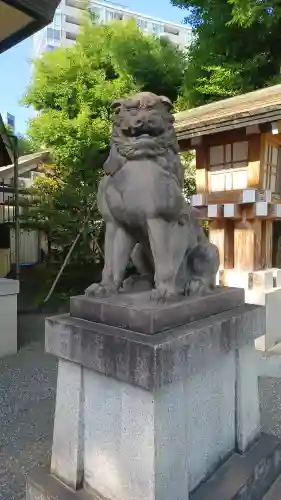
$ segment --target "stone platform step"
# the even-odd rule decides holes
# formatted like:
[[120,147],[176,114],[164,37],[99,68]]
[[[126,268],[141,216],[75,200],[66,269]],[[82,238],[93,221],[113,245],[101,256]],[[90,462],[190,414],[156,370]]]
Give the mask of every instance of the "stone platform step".
[[204,483],[197,488],[190,496],[190,500],[266,500],[274,500],[281,497],[276,496],[268,497],[263,495],[269,494],[270,489],[277,479],[281,473],[281,441],[274,436],[263,434],[257,442],[244,455],[235,453]]
[[281,477],[280,475],[268,492],[264,497],[263,500],[280,500],[281,498]]

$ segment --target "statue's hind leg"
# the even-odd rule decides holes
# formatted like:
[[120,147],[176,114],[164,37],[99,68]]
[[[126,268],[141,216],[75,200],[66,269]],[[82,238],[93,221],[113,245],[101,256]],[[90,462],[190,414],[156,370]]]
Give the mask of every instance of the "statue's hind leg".
[[141,243],[137,243],[133,250],[131,255],[131,259],[135,267],[138,274],[134,274],[130,276],[124,281],[123,285],[123,289],[127,292],[132,292],[150,290],[153,288],[154,280],[154,270],[150,248],[148,248]]
[[192,248],[187,256],[187,264],[190,274],[190,280],[186,283],[185,292],[186,295],[203,295],[211,291],[216,286],[216,275],[219,268],[219,253],[216,246],[208,242],[205,244],[199,244]]
[[177,295],[181,292],[176,286],[176,279],[178,271],[184,257],[187,244],[186,232],[179,225],[177,221],[168,222],[163,219],[149,219],[148,223],[149,239],[153,257],[155,269],[155,289],[152,293],[152,300],[164,300],[169,297]]

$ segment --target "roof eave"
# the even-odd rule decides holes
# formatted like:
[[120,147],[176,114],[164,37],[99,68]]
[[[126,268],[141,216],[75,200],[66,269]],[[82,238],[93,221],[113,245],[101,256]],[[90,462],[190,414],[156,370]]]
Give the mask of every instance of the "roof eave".
[[40,20],[34,20],[34,21],[15,33],[14,33],[9,37],[0,42],[0,54],[5,51],[13,47],[44,27],[45,23],[40,22]]
[[[48,150],[44,150],[39,152],[30,154],[19,157],[18,164],[19,173],[21,174],[34,169],[41,163],[48,160],[50,154]],[[0,168],[0,179],[9,179],[13,177],[14,167],[13,163]]]
[[[0,113],[0,148],[4,150],[7,154],[10,159],[11,162],[14,162],[14,150],[12,142],[7,131],[1,115]],[[3,155],[0,154],[0,167],[1,167],[5,160],[5,154],[3,150]],[[1,157],[3,156],[4,157],[2,163],[1,161]]]
[[219,133],[235,129],[244,128],[253,125],[260,125],[276,121],[281,120],[281,106],[276,109],[261,113],[250,114],[242,116],[238,114],[231,117],[225,117],[220,120],[215,119],[213,120],[202,122],[193,126],[186,123],[181,123],[175,124],[175,130],[179,140],[194,138],[199,136]]

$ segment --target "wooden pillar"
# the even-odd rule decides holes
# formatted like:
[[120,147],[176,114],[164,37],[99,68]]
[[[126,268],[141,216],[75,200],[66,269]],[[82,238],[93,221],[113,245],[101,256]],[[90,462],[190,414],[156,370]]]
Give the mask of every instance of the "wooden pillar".
[[267,269],[272,267],[273,239],[273,222],[269,220],[263,220],[262,223],[262,228],[261,249],[262,258],[261,263],[263,269]]
[[234,221],[226,219],[221,219],[219,220],[215,220],[210,223],[209,232],[209,240],[218,247],[220,258],[220,270],[227,269],[232,269],[234,264]]
[[198,146],[196,149],[196,190],[198,194],[203,194],[208,191],[208,173],[207,169],[208,161],[208,148],[204,146]]
[[262,239],[262,227],[261,220],[255,219],[253,221],[247,220],[243,221],[235,221],[234,238],[234,265],[235,269],[239,269],[245,271],[249,271],[260,270],[262,267],[262,247],[261,243]]
[[261,187],[260,184],[261,179],[260,178],[260,171],[261,149],[261,134],[254,134],[249,136],[248,148],[248,187],[257,189]]

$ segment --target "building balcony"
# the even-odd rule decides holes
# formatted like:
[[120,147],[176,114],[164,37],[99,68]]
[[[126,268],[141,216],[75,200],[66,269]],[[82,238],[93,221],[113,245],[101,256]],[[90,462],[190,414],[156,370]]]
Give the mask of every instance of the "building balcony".
[[82,11],[85,9],[85,3],[83,1],[79,0],[66,0],[64,9],[68,8],[66,7],[71,7],[76,9],[77,10],[81,12]]
[[84,14],[84,10],[74,7],[67,5],[65,5],[63,12],[65,14],[66,18],[70,18],[74,20],[76,24],[80,24],[81,22],[81,18],[82,18]]
[[68,38],[74,37],[71,39],[76,39],[79,33],[81,28],[79,25],[67,22],[64,22],[63,27],[63,28],[66,33],[66,35],[70,35],[65,37]]

